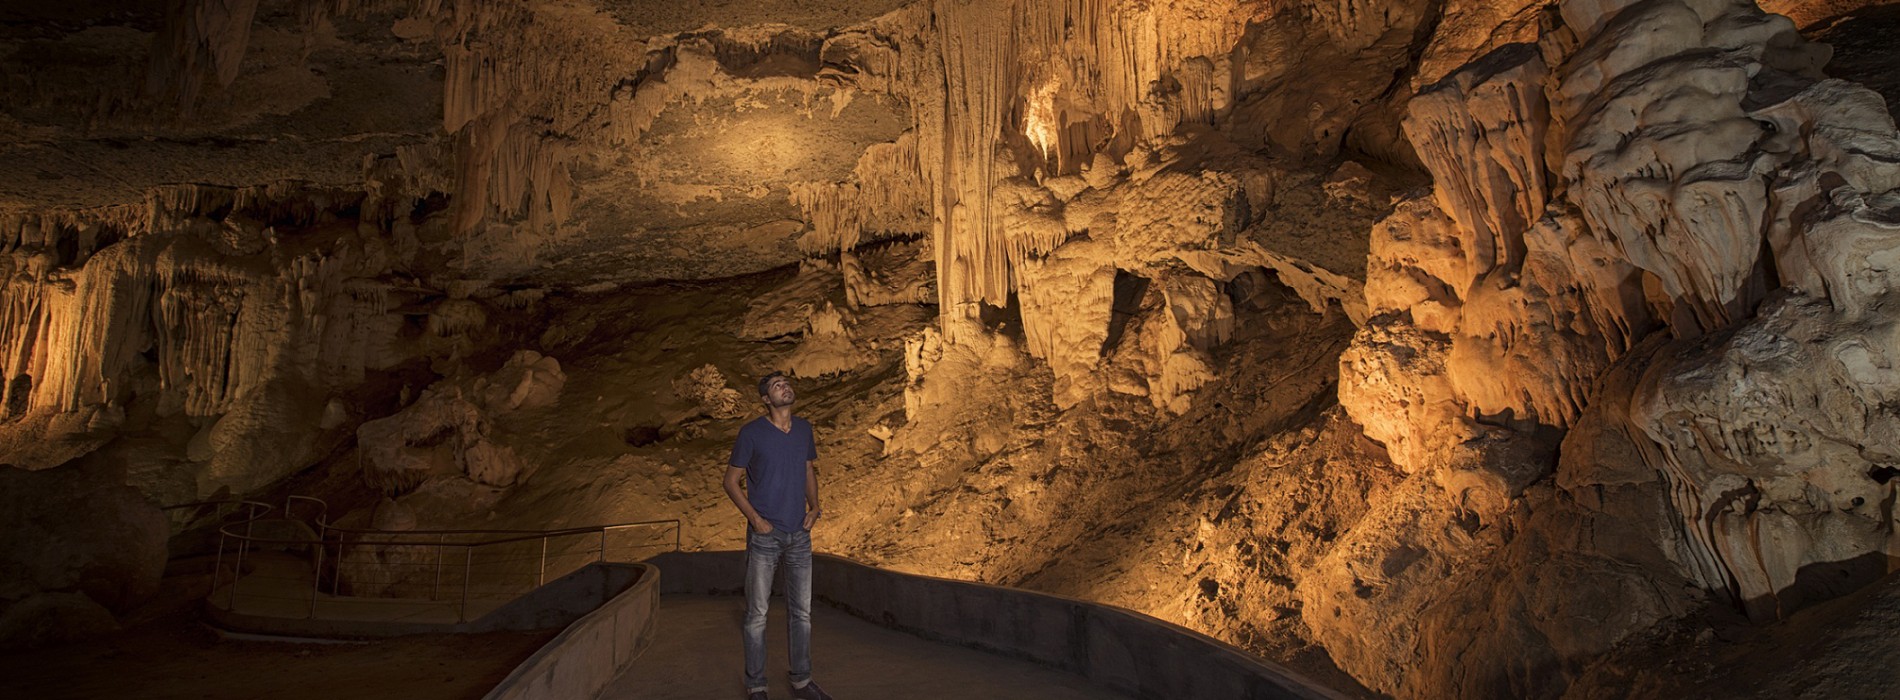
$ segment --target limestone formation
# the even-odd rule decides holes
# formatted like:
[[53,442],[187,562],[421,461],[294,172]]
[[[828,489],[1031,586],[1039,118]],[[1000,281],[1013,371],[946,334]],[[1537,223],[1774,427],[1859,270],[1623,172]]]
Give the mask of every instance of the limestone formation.
[[1045,258],[1026,260],[1020,271],[1018,285],[1027,351],[1045,361],[1056,375],[1056,402],[1064,408],[1076,404],[1102,384],[1097,374],[1111,325],[1116,271],[1099,251],[1102,245],[1091,241],[1062,246]]
[[[1768,623],[1882,578],[1900,561],[1900,429],[1891,418],[1900,239],[1900,135],[1880,94],[1837,78],[1817,35],[1886,16],[1859,1],[1751,0],[1155,0],[777,0],[703,4],[572,0],[178,0],[168,3],[32,3],[0,11],[0,457],[0,647],[105,633],[152,592],[164,557],[156,504],[310,491],[350,511],[332,524],[383,531],[538,528],[676,518],[685,548],[731,548],[742,528],[716,480],[735,430],[758,410],[750,378],[788,370],[819,436],[831,550],[904,571],[1043,589],[1134,608],[1296,666],[1343,691],[1405,698],[1615,696],[1604,660],[1737,609]],[[421,596],[434,551],[345,541],[325,567],[341,596]]]
[[824,306],[810,310],[805,330],[798,347],[785,361],[785,369],[794,376],[812,378],[841,373],[869,364],[872,359],[871,354],[858,346],[853,328],[856,324],[856,318],[847,310],[837,308],[827,302]]
[[709,364],[696,369],[689,374],[675,380],[672,388],[680,398],[692,401],[703,415],[724,419],[738,418],[750,412],[751,403],[744,394],[732,388],[723,373],[715,366]]
[[[362,597],[419,597],[433,595],[437,587],[436,565],[439,561],[436,548],[424,545],[373,543],[342,546],[335,563],[339,593]],[[368,526],[375,532],[400,533],[418,529],[418,514],[398,501],[385,498],[372,509]],[[373,533],[364,538],[386,542],[388,538],[379,538]]]
[[[1800,40],[1791,23],[1745,2],[1560,2],[1559,18],[1534,44],[1504,46],[1426,88],[1410,104],[1405,131],[1434,179],[1433,198],[1404,204],[1375,231],[1366,289],[1375,317],[1347,354],[1340,400],[1408,472],[1438,475],[1441,503],[1410,508],[1454,513],[1485,525],[1534,513],[1511,541],[1407,536],[1369,543],[1308,593],[1348,611],[1412,609],[1429,631],[1529,655],[1518,669],[1452,660],[1401,634],[1358,636],[1366,625],[1324,616],[1307,618],[1342,663],[1371,686],[1407,695],[1550,692],[1589,657],[1688,605],[1667,595],[1631,609],[1631,616],[1604,635],[1584,642],[1537,631],[1582,612],[1530,600],[1555,594],[1537,586],[1539,565],[1502,570],[1495,556],[1570,529],[1543,516],[1582,504],[1574,480],[1612,471],[1642,506],[1643,539],[1664,544],[1665,556],[1613,550],[1563,575],[1579,598],[1630,586],[1617,568],[1637,566],[1655,580],[1678,578],[1769,617],[1883,574],[1893,525],[1883,516],[1854,514],[1891,490],[1877,475],[1878,437],[1837,424],[1837,416],[1859,416],[1879,382],[1873,369],[1825,371],[1829,324],[1863,319],[1840,343],[1879,324],[1865,316],[1889,288],[1877,260],[1892,230],[1883,203],[1894,196],[1894,128],[1871,94],[1821,77],[1827,48]],[[1501,595],[1511,623],[1479,633],[1407,597],[1434,594],[1417,584],[1352,597],[1367,575],[1339,576],[1393,558],[1431,562],[1462,596]],[[1524,492],[1548,470],[1550,441],[1601,402],[1624,407],[1586,420],[1592,434],[1614,429],[1622,446],[1594,465],[1565,456],[1562,499]],[[1653,363],[1641,383],[1602,380],[1617,361]],[[1666,349],[1651,341],[1641,358],[1629,351],[1653,331],[1680,338]],[[1841,456],[1819,457],[1824,445],[1841,445]],[[1346,647],[1370,646],[1356,661]]]
[[1632,402],[1631,424],[1660,448],[1648,459],[1673,485],[1673,503],[1696,556],[1692,570],[1703,584],[1742,601],[1753,616],[1782,617],[1808,604],[1843,594],[1882,576],[1899,551],[1900,525],[1884,505],[1895,498],[1893,419],[1877,408],[1894,386],[1885,351],[1895,327],[1882,305],[1854,321],[1818,298],[1792,295],[1770,298],[1756,318],[1733,331],[1661,349]]
[[527,350],[517,352],[502,369],[492,375],[440,382],[424,390],[414,402],[395,415],[363,422],[357,431],[361,475],[366,481],[390,494],[403,494],[430,480],[462,475],[484,484],[507,487],[532,470],[501,437],[497,423],[516,411],[546,408],[557,404],[566,378],[555,359]]

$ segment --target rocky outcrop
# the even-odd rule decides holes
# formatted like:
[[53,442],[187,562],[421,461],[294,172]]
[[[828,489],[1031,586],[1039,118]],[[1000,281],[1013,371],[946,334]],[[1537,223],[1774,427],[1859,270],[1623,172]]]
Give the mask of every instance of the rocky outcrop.
[[[338,594],[362,597],[428,598],[440,593],[441,556],[437,547],[419,544],[388,544],[389,538],[371,534],[364,539],[381,539],[380,543],[342,546],[335,562]],[[418,516],[414,510],[400,502],[385,497],[370,511],[369,530],[382,533],[403,533],[418,529]],[[450,578],[458,585],[467,572],[453,571]]]
[[360,469],[364,480],[390,494],[403,494],[433,479],[463,476],[483,484],[501,487],[511,486],[532,468],[500,436],[497,421],[519,410],[547,408],[556,404],[567,379],[556,360],[528,349],[516,353],[502,368],[491,375],[441,381],[425,390],[413,403],[395,415],[364,422],[357,430]]
[[[1887,281],[1881,259],[1894,231],[1896,140],[1877,96],[1819,75],[1827,49],[1803,42],[1788,21],[1743,2],[1565,2],[1537,43],[1505,46],[1449,75],[1411,100],[1405,130],[1435,181],[1432,197],[1405,203],[1375,229],[1366,287],[1372,319],[1342,360],[1341,402],[1421,485],[1374,507],[1403,525],[1347,535],[1351,544],[1311,571],[1305,600],[1337,611],[1305,619],[1342,665],[1371,687],[1407,696],[1553,695],[1595,654],[1698,603],[1666,583],[1676,580],[1769,617],[1884,574],[1895,524],[1867,506],[1893,494],[1882,474],[1877,350]],[[1577,602],[1618,600],[1613,620]],[[1388,629],[1391,615],[1416,620],[1417,629]],[[1485,609],[1492,617],[1483,627],[1463,620]]]
[[1672,503],[1693,543],[1698,580],[1743,603],[1752,617],[1778,618],[1809,604],[1846,593],[1886,575],[1892,557],[1900,556],[1900,526],[1888,505],[1895,499],[1900,426],[1881,408],[1898,387],[1886,356],[1900,327],[1885,303],[1854,320],[1836,312],[1826,300],[1780,293],[1763,305],[1758,316],[1735,330],[1679,343],[1661,352],[1635,396],[1631,423],[1660,448],[1649,460],[1674,486]]
[[203,426],[187,457],[196,464],[194,492],[163,494],[179,502],[223,490],[248,492],[307,465],[327,449],[320,413],[329,394],[362,381],[367,372],[388,368],[413,349],[399,346],[402,318],[392,314],[392,286],[374,278],[397,261],[380,233],[344,232],[295,252],[278,246],[278,231],[305,230],[365,201],[362,194],[287,184],[233,189],[193,185],[154,191],[144,211],[97,210],[6,218],[12,237],[5,264],[15,271],[5,282],[8,321],[0,339],[9,359],[2,369],[10,422],[0,429],[0,442],[19,466],[37,468],[59,463],[34,458],[36,430],[67,415],[93,413],[117,418],[93,421],[89,429],[107,439],[121,429],[139,430],[152,420],[182,415]]
[[8,563],[0,569],[0,647],[15,648],[64,641],[115,629],[114,614],[125,614],[155,595],[165,566],[168,525],[161,511],[109,470],[76,466],[34,472],[0,465],[0,560]]
[[730,387],[727,378],[716,366],[708,364],[694,370],[687,375],[674,380],[673,387],[675,394],[693,404],[697,414],[720,419],[731,419],[743,417],[751,413],[753,403],[741,392]]

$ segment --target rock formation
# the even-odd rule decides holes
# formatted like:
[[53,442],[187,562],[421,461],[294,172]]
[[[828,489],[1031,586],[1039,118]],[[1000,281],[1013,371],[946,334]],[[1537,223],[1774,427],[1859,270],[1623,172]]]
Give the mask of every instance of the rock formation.
[[[570,0],[182,0],[0,10],[0,463],[7,527],[0,638],[26,645],[104,629],[149,595],[161,563],[155,504],[314,489],[334,501],[346,525],[376,529],[523,528],[678,518],[685,547],[734,547],[735,518],[715,480],[734,430],[757,411],[751,380],[788,370],[819,432],[833,550],[903,570],[1031,587],[1131,606],[1288,662],[1343,688],[1408,697],[1539,697],[1612,691],[1586,668],[1638,639],[1726,606],[1772,621],[1877,580],[1900,559],[1900,429],[1889,416],[1900,225],[1900,137],[1880,94],[1828,75],[1830,49],[1807,38],[1862,18],[1863,2],[1660,0],[1399,3],[1382,0],[870,0],[687,5]],[[352,545],[331,571],[356,595],[407,595],[426,550]]]
[[116,628],[115,615],[128,613],[156,594],[165,565],[168,524],[163,514],[109,469],[78,465],[48,470],[31,471],[9,468],[0,471],[0,555],[8,564],[0,578],[0,645],[10,648],[44,645],[86,637]]
[[[1860,408],[1881,383],[1867,313],[1889,289],[1875,260],[1891,239],[1897,144],[1892,121],[1874,94],[1820,74],[1827,48],[1802,41],[1791,22],[1743,2],[1562,2],[1536,44],[1505,45],[1424,90],[1410,104],[1405,133],[1435,180],[1431,198],[1404,204],[1376,229],[1366,288],[1374,317],[1347,355],[1341,401],[1421,484],[1385,504],[1402,525],[1365,530],[1323,572],[1306,601],[1340,611],[1307,618],[1345,667],[1370,686],[1406,695],[1544,693],[1622,639],[1685,610],[1688,602],[1659,582],[1679,579],[1769,618],[1885,574],[1895,523],[1865,506],[1893,493],[1882,473],[1877,421]],[[1544,519],[1556,512],[1602,522],[1601,513],[1621,513],[1635,549],[1552,548],[1553,561],[1517,558],[1574,537],[1576,522]],[[1483,632],[1445,612],[1489,608],[1494,618]],[[1476,654],[1430,648],[1427,639],[1468,639]],[[1615,624],[1581,600],[1618,600]],[[1549,457],[1561,430],[1572,429],[1558,465]],[[1417,627],[1380,625],[1397,609]],[[1506,658],[1510,664],[1472,664],[1471,658]]]
[[557,403],[566,380],[557,360],[526,350],[518,352],[495,374],[462,381],[444,380],[424,390],[414,403],[395,415],[362,423],[356,430],[361,473],[367,481],[391,494],[405,493],[434,478],[462,476],[490,486],[510,486],[523,476],[525,466],[513,448],[499,441],[497,422],[519,409],[544,409]]

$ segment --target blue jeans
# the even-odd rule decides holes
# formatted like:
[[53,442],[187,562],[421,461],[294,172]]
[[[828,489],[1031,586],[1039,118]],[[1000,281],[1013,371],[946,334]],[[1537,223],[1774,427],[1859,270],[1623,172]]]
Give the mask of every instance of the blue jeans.
[[811,543],[809,530],[787,533],[775,528],[770,533],[760,534],[747,527],[746,613],[743,628],[745,663],[745,684],[747,693],[766,690],[764,637],[769,602],[775,572],[782,558],[787,571],[785,591],[788,622],[788,657],[791,682],[795,685],[808,681],[811,676],[810,643]]

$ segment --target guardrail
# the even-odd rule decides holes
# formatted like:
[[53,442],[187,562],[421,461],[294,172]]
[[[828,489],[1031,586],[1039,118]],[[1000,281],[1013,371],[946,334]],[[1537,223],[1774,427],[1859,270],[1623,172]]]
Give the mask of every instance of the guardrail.
[[211,553],[219,535],[217,528],[237,522],[257,521],[274,508],[271,504],[259,501],[234,498],[224,498],[172,505],[161,508],[168,522],[167,550],[169,558],[173,559]]
[[[431,620],[465,622],[591,562],[637,562],[661,548],[680,549],[681,523],[677,518],[550,530],[482,529],[388,531],[337,527],[329,523],[325,501],[293,495],[286,499],[282,512],[315,510],[310,519],[265,518],[273,506],[252,502],[250,518],[221,526],[209,603],[230,612],[277,617]],[[418,610],[379,605],[393,601],[430,604]],[[229,579],[224,579],[226,556],[233,563]]]
[[[839,556],[817,553],[812,556],[812,596],[859,618],[923,638],[1047,665],[1077,674],[1098,685],[1138,698],[1217,698],[1237,700],[1345,700],[1342,695],[1291,670],[1194,631],[1128,609],[1059,595],[880,569]],[[664,573],[659,581],[662,594],[734,594],[742,592],[746,568],[745,551],[728,552],[684,552],[659,555],[649,562]]]
[[213,519],[225,519],[241,510],[246,510],[245,520],[256,520],[273,508],[272,504],[250,500],[229,498],[186,503],[162,507],[161,511],[166,515],[171,530],[170,535],[176,536],[197,526],[202,526],[203,521]]

